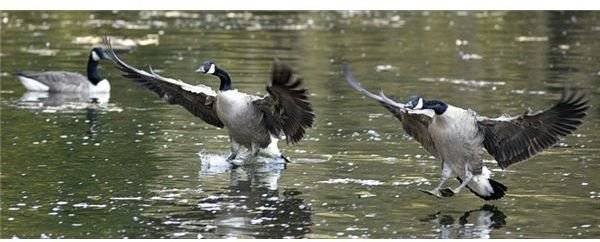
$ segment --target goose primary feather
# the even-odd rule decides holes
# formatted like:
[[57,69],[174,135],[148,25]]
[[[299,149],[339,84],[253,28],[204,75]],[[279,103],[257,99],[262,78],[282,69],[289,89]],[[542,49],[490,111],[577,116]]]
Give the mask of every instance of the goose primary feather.
[[[440,183],[433,189],[425,192],[438,197],[448,197],[458,193],[462,188],[466,187],[476,195],[486,200],[494,200],[503,197],[508,187],[489,178],[491,173],[483,164],[483,148],[496,159],[498,166],[504,169],[514,164],[528,159],[557,143],[560,139],[576,130],[586,115],[585,111],[589,108],[588,100],[582,92],[574,88],[565,88],[560,100],[547,110],[533,113],[529,111],[517,116],[511,117],[504,115],[498,118],[490,118],[479,115],[473,111],[453,106],[437,100],[426,100],[417,96],[412,96],[406,104],[398,103],[386,97],[382,92],[378,95],[371,93],[360,86],[350,71],[348,64],[344,64],[344,72],[346,79],[350,86],[367,96],[374,99],[391,112],[399,119],[405,132],[411,136],[425,148],[429,153],[442,160],[442,170]],[[442,189],[443,185],[449,177],[457,177],[461,184],[455,189],[448,188]]]
[[35,72],[18,72],[16,75],[25,88],[29,91],[40,91],[60,93],[84,92],[95,93],[105,93],[110,91],[110,83],[98,73],[97,67],[101,59],[107,59],[108,57],[105,53],[104,49],[100,47],[96,47],[91,50],[88,58],[87,67],[87,77],[77,72],[57,71]]
[[304,137],[306,130],[312,127],[315,118],[315,114],[308,100],[307,90],[301,87],[302,79],[295,77],[291,68],[277,59],[274,60],[271,78],[266,87],[268,94],[261,97],[240,92],[232,87],[232,82],[227,72],[219,67],[212,61],[206,61],[195,71],[216,76],[221,80],[219,90],[215,91],[206,85],[192,85],[182,81],[161,76],[152,71],[148,72],[133,67],[126,63],[117,56],[110,45],[110,40],[104,37],[107,53],[112,59],[116,67],[123,72],[123,76],[139,83],[169,103],[181,105],[191,113],[207,123],[220,128],[227,127],[230,139],[231,153],[229,160],[235,159],[242,146],[248,148],[254,156],[260,153],[273,157],[280,157],[288,161],[280,152],[277,146],[278,141],[284,133],[288,143],[296,143]]

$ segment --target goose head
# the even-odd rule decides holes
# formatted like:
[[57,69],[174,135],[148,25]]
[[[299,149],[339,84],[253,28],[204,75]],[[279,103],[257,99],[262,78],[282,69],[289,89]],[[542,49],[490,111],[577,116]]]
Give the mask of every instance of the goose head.
[[90,53],[90,60],[96,62],[100,61],[101,59],[105,59],[109,60],[111,59],[109,55],[106,54],[104,49],[100,47],[96,47],[92,49]]
[[207,60],[200,65],[196,71],[197,72],[203,73],[206,74],[215,74],[215,73],[217,69],[216,63],[215,63],[211,60]]
[[227,72],[224,70],[220,68],[211,60],[208,60],[204,62],[197,68],[196,72],[213,75],[219,77],[219,78],[221,82],[219,90],[224,91],[233,89],[231,82],[231,80]]
[[97,86],[101,81],[105,80],[98,72],[97,68],[100,60],[104,59],[108,60],[112,60],[112,58],[105,52],[104,48],[98,47],[94,47],[90,52],[90,53],[87,66],[87,76],[89,81],[95,86]]
[[440,115],[444,114],[447,110],[449,106],[445,103],[441,101],[435,100],[424,100],[422,97],[418,96],[413,96],[408,99],[410,100],[405,104],[406,109],[407,108],[413,110],[432,110],[434,111],[436,115]]
[[424,101],[420,96],[411,96],[405,106],[405,107],[410,109],[417,110],[423,109]]

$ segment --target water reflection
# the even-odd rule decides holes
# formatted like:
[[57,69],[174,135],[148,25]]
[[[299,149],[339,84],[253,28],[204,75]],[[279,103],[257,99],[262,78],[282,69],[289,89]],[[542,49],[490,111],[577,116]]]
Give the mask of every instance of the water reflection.
[[91,136],[91,140],[98,143],[99,141],[97,136],[100,130],[100,124],[98,121],[99,111],[121,111],[123,110],[113,105],[109,104],[110,93],[60,93],[46,92],[28,91],[15,102],[15,106],[19,108],[29,110],[34,112],[51,113],[76,113],[85,110],[86,112],[86,122],[90,124],[87,133]]
[[439,226],[439,238],[450,239],[448,238],[459,239],[484,238],[490,238],[492,230],[501,228],[506,225],[506,215],[495,206],[486,204],[481,207],[481,208],[465,212],[456,222],[453,216],[440,212],[430,215],[420,221],[437,223]]
[[[229,184],[223,190],[208,194],[202,194],[195,204],[186,203],[187,208],[168,213],[160,223],[167,226],[163,231],[168,231],[166,237],[173,238],[281,238],[301,238],[310,232],[312,210],[310,206],[304,203],[304,199],[299,197],[302,193],[295,189],[279,189],[278,184],[279,179],[286,168],[286,164],[278,159],[258,157],[246,158],[239,166],[230,164],[226,159],[226,155],[210,154],[200,154],[201,164],[199,173],[200,179],[213,179],[216,175],[228,173],[230,178]],[[174,206],[182,206],[175,203]]]
[[225,156],[218,154],[209,154],[199,153],[201,164],[201,168],[199,173],[200,177],[215,175],[221,173],[230,172],[231,185],[234,186],[239,183],[244,182],[249,182],[249,186],[258,188],[263,187],[272,190],[276,190],[278,187],[278,181],[281,175],[282,171],[286,169],[286,164],[284,160],[280,158],[253,157],[249,156],[236,159],[231,162],[227,160]]
[[19,98],[16,103],[17,107],[21,108],[47,112],[69,112],[84,109],[92,106],[107,107],[110,97],[110,93],[96,93],[92,95],[88,93],[58,93],[44,92],[28,91]]
[[242,183],[248,183],[247,186],[251,188],[265,188],[269,190],[278,190],[278,181],[281,175],[282,171],[286,169],[286,163],[277,163],[261,162],[259,163],[252,163],[246,164],[242,166],[236,166],[231,172],[231,187],[238,187]]
[[299,238],[311,231],[306,227],[311,225],[310,216],[311,218],[310,207],[304,204],[302,199],[295,197],[302,193],[294,189],[285,189],[281,197],[278,187],[278,182],[282,173],[286,168],[286,164],[279,159],[275,159],[259,157],[246,158],[242,166],[236,166],[230,170],[230,183],[226,193],[219,195],[226,198],[220,202],[232,204],[227,211],[216,216],[215,221],[217,227],[215,233],[227,237],[243,238],[247,237],[260,238],[282,238],[286,237]]
[[86,115],[86,120],[88,120],[90,125],[87,133],[91,135],[93,139],[91,140],[96,140],[97,135],[100,130],[100,124],[98,121],[98,109],[93,107],[89,107],[85,110],[87,110]]

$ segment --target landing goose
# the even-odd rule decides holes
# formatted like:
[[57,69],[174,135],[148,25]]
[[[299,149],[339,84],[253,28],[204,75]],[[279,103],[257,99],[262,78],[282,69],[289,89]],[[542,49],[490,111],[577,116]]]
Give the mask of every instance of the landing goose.
[[[489,178],[491,172],[482,164],[483,148],[494,157],[500,168],[504,169],[513,164],[526,160],[558,142],[560,138],[572,133],[579,126],[586,115],[585,111],[589,108],[588,101],[580,91],[566,88],[560,100],[553,106],[545,111],[535,112],[528,111],[520,115],[512,117],[504,115],[497,118],[489,118],[480,116],[470,109],[466,110],[437,100],[426,100],[418,96],[412,96],[406,104],[398,103],[386,97],[382,92],[378,95],[372,94],[359,85],[351,73],[347,64],[344,64],[344,72],[348,83],[355,89],[367,96],[376,100],[391,112],[401,121],[403,129],[426,149],[429,153],[442,160],[442,169],[440,183],[430,191],[422,191],[438,197],[449,197],[459,192],[462,188],[466,187],[479,197],[486,200],[494,200],[503,197],[507,189],[504,185]],[[460,182],[459,186],[453,189],[449,188],[441,189],[446,180],[451,177],[457,177]]]
[[87,68],[87,77],[79,73],[74,72],[60,71],[34,72],[18,72],[16,75],[24,87],[30,91],[59,92],[78,92],[101,93],[106,93],[110,91],[110,85],[108,81],[99,75],[97,68],[98,64],[101,59],[107,59],[104,49],[99,47],[91,49],[88,59]]
[[123,72],[124,76],[141,84],[148,89],[156,93],[169,103],[181,105],[193,114],[209,124],[222,128],[226,127],[229,131],[231,154],[227,160],[232,160],[236,158],[242,146],[250,150],[253,155],[263,154],[270,157],[280,157],[289,162],[280,152],[276,144],[283,133],[288,143],[296,143],[302,139],[307,129],[312,127],[315,117],[313,110],[307,96],[307,90],[301,87],[302,79],[294,77],[292,69],[285,64],[277,60],[274,61],[271,78],[266,87],[268,94],[262,97],[247,94],[232,88],[232,82],[227,72],[219,67],[212,61],[207,61],[200,65],[197,72],[214,75],[220,79],[220,87],[216,92],[206,85],[191,85],[179,80],[163,77],[153,72],[150,67],[150,72],[137,69],[123,62],[114,52],[110,44],[110,40],[105,37],[105,43],[108,55],[112,58],[116,67]]

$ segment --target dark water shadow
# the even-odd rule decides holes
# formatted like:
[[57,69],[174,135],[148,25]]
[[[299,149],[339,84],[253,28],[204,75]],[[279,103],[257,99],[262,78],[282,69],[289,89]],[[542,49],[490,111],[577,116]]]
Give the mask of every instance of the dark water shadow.
[[498,229],[505,226],[507,216],[499,209],[496,206],[485,204],[481,208],[465,212],[464,214],[457,219],[451,215],[444,212],[438,212],[419,220],[426,222],[436,223],[438,225],[439,233],[438,238],[449,239],[491,238],[491,233],[494,229]]

